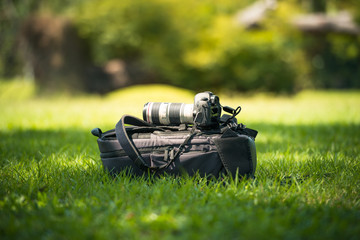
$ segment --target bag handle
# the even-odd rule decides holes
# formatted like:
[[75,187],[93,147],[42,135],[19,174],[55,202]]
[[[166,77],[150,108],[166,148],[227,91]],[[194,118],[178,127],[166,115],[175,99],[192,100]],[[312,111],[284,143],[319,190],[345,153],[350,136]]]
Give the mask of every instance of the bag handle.
[[134,161],[135,165],[141,169],[141,170],[146,171],[149,169],[152,170],[156,170],[159,168],[157,167],[152,167],[146,163],[146,162],[143,158],[126,131],[125,124],[129,124],[135,126],[155,127],[153,125],[138,118],[128,115],[124,115],[119,121],[116,125],[115,130],[116,136],[118,141],[124,150],[130,158]]

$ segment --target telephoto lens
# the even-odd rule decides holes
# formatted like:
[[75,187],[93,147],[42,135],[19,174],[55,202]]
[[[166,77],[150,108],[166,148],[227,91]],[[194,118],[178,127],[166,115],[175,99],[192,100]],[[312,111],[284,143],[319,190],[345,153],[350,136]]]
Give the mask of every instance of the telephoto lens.
[[149,102],[144,105],[143,112],[143,120],[150,123],[157,125],[173,125],[188,124],[192,124],[194,119],[194,104],[176,103],[154,102]]

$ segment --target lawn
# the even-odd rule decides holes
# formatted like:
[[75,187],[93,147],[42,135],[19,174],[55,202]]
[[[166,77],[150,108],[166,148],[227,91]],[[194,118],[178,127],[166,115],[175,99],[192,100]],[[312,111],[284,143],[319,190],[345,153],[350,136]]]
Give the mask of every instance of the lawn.
[[208,181],[197,177],[162,177],[158,179],[133,179],[123,174],[114,178],[103,172],[95,137],[89,133],[92,128],[99,127],[103,130],[110,130],[123,114],[141,115],[143,104],[149,101],[167,101],[192,103],[195,92],[162,85],[130,87],[105,96],[84,95],[74,96],[63,94],[36,96],[34,86],[28,82],[17,81],[9,83],[0,82],[0,239],[180,239],[360,239],[360,91],[306,91],[293,96],[272,96],[268,94],[245,95],[239,94],[219,94],[221,104],[233,106],[241,105],[243,110],[238,116],[239,121],[260,132],[256,140],[258,164],[255,180],[247,179],[239,182],[228,178]]

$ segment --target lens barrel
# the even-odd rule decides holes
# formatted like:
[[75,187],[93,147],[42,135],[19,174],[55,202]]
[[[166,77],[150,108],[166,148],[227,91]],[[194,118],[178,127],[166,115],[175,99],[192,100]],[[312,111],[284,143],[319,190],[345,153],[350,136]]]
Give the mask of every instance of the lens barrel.
[[143,117],[144,121],[158,125],[178,125],[183,123],[187,123],[189,124],[193,123],[193,110],[194,106],[193,104],[177,103],[153,102],[149,102],[144,105],[143,112]]

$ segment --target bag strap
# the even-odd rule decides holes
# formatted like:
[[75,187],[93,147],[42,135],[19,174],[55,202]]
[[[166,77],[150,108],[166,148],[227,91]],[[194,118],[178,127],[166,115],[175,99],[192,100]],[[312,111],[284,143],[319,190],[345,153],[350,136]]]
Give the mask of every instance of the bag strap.
[[119,121],[116,125],[115,130],[116,136],[118,141],[124,150],[130,158],[134,161],[135,165],[141,169],[141,170],[146,171],[149,169],[152,170],[157,170],[158,168],[149,166],[141,155],[139,151],[136,147],[126,131],[125,124],[129,124],[135,126],[141,126],[154,127],[153,125],[138,118],[128,115],[124,115]]
[[[145,171],[149,170],[154,171],[166,168],[181,154],[185,146],[191,139],[196,134],[194,126],[190,132],[190,133],[184,141],[179,147],[177,151],[167,164],[157,167],[153,167],[147,164],[143,158],[133,142],[129,136],[126,130],[125,124],[129,124],[135,126],[142,126],[152,128],[155,126],[138,118],[128,115],[124,115],[119,121],[116,125],[115,130],[116,136],[118,141],[124,150],[130,158],[134,161],[135,165],[141,169],[141,170]],[[160,128],[155,128],[158,129]]]

